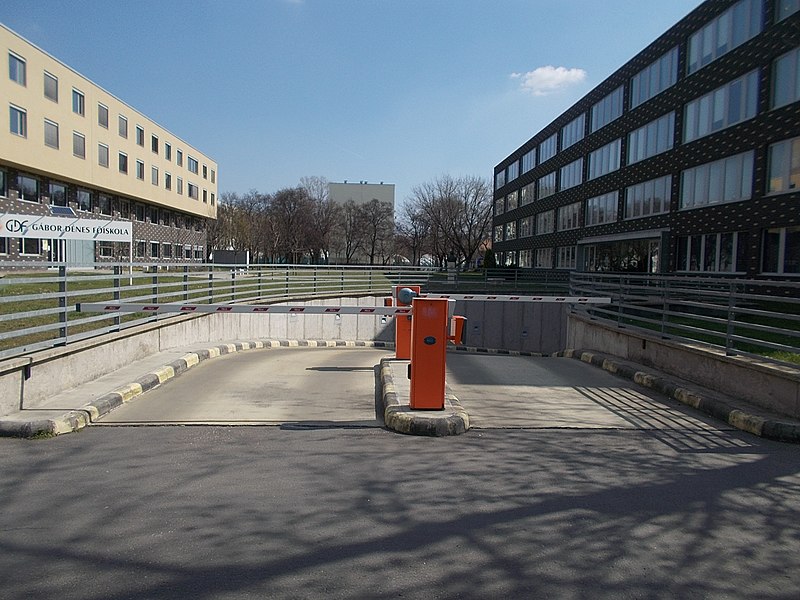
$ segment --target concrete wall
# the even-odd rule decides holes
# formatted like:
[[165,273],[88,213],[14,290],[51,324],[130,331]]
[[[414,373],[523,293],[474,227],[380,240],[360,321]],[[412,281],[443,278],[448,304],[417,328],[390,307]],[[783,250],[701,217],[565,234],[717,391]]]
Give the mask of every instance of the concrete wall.
[[699,344],[680,343],[616,327],[578,315],[569,315],[568,320],[567,347],[609,354],[688,380],[697,384],[795,418],[800,418],[800,369],[778,366],[747,357],[731,356]]

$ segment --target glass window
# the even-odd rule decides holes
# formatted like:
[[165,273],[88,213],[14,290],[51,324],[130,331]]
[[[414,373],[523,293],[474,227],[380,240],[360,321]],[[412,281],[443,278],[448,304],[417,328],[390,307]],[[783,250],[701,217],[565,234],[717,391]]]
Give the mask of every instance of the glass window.
[[652,98],[673,85],[677,82],[678,64],[678,47],[676,46],[664,54],[631,78],[631,105],[632,109]]
[[514,191],[507,195],[506,202],[506,211],[510,211],[516,209],[518,206],[518,191]]
[[108,168],[109,164],[109,148],[106,144],[98,143],[98,164],[102,167]]
[[690,36],[688,44],[688,73],[691,74],[752,38],[760,32],[762,27],[761,5],[763,0],[742,0],[717,17],[709,22]]
[[144,180],[144,170],[145,166],[143,162],[137,159],[136,164],[136,175],[137,179]]
[[500,197],[495,200],[494,205],[494,214],[495,216],[503,214],[505,211],[505,197]]
[[119,115],[118,122],[118,131],[120,136],[124,138],[128,138],[128,122],[126,117]]
[[538,235],[552,233],[554,230],[554,210],[550,210],[536,215],[536,229],[535,233]]
[[150,245],[150,254],[151,258],[158,258],[159,256],[160,250],[160,246],[159,242],[151,242]]
[[529,216],[519,220],[519,238],[528,237],[533,236],[533,217]]
[[58,79],[53,75],[45,71],[44,74],[44,97],[55,102],[58,102]]
[[552,172],[538,179],[538,199],[543,199],[556,193],[556,173]]
[[504,229],[502,225],[498,225],[494,227],[493,232],[493,241],[496,242],[502,242],[503,240],[503,233]]
[[751,151],[688,169],[682,172],[680,205],[681,209],[692,208],[714,204],[748,199],[752,196],[753,166],[754,153]]
[[153,153],[158,154],[159,152],[159,139],[157,136],[153,135],[151,137],[151,149]]
[[176,152],[176,161],[178,166],[183,166],[183,151],[179,149]]
[[762,272],[766,273],[787,274],[800,274],[800,226],[769,229],[764,231],[762,264]]
[[112,215],[112,200],[111,196],[104,194],[98,194],[98,202],[100,214],[105,215]]
[[630,186],[625,190],[625,199],[624,218],[629,219],[649,216],[668,212],[670,208],[671,174],[667,176]]
[[59,148],[59,128],[58,124],[52,121],[45,119],[44,124],[44,142],[46,146],[57,149]]
[[51,182],[48,187],[49,199],[49,204],[57,206],[67,206],[67,186],[56,182]]
[[588,179],[590,180],[614,171],[618,170],[620,166],[621,144],[621,139],[618,139],[592,152],[589,156],[589,172]]
[[585,226],[591,226],[614,222],[617,220],[617,212],[618,200],[619,194],[617,190],[609,193],[586,200],[585,221]]
[[535,268],[552,268],[553,264],[553,248],[537,248],[535,256]]
[[526,153],[522,158],[522,172],[525,173],[533,169],[536,165],[536,153],[535,149]]
[[495,191],[505,185],[506,181],[506,173],[505,169],[495,174]]
[[187,186],[187,192],[189,197],[198,201],[199,197],[199,191],[198,186],[190,182]]
[[560,269],[576,269],[577,246],[568,246],[566,247],[559,247],[557,250],[557,262],[556,267]]
[[120,173],[127,174],[128,172],[128,156],[124,153],[120,152],[118,156],[119,159],[118,164],[118,169]]
[[[515,161],[507,167],[507,181],[510,182],[514,180],[518,177],[519,173],[519,162]],[[203,179],[207,178],[207,169],[206,165],[203,165]]]
[[140,146],[144,147],[144,141],[145,133],[143,127],[142,127],[138,125],[136,127],[136,144]]
[[151,170],[151,183],[154,185],[159,185],[159,172],[158,167],[152,165]]
[[83,93],[76,89],[72,89],[72,109],[74,113],[84,117],[85,114],[85,98]]
[[170,143],[166,142],[164,144],[164,156],[167,161],[171,161],[172,157],[172,148]]
[[27,137],[27,114],[25,110],[10,104],[10,132],[15,135],[22,137]]
[[522,188],[520,191],[520,206],[532,203],[535,199],[535,183],[530,183]]
[[176,192],[181,195],[183,194],[183,180],[181,177],[177,177],[176,180]]
[[770,145],[768,155],[768,167],[769,171],[768,182],[768,193],[783,193],[800,189],[800,137]]
[[23,58],[12,53],[9,53],[9,79],[23,86],[26,86],[26,62]]
[[85,159],[85,136],[82,134],[77,132],[73,132],[73,155],[79,158]]
[[5,171],[0,170],[0,196],[7,197],[7,176]]
[[98,102],[98,125],[102,127],[107,129],[109,124],[109,114],[108,107]]
[[624,86],[620,86],[601,100],[591,107],[591,132],[594,132],[621,116],[623,111],[623,98]]
[[758,70],[755,70],[701,97],[686,104],[685,111],[685,119],[684,142],[689,142],[756,116],[757,110],[758,78]]
[[581,202],[577,202],[569,205],[563,206],[558,209],[558,231],[568,230],[578,228],[580,225],[580,212]]
[[37,179],[23,175],[17,175],[17,189],[19,194],[19,198],[22,200],[34,202],[39,202],[39,184]]
[[165,173],[164,177],[165,185],[165,189],[170,190],[172,189],[172,177],[170,173],[166,172]]
[[32,238],[21,238],[21,247],[22,245],[21,254],[24,255],[41,255],[41,240]]
[[88,190],[79,188],[76,193],[76,198],[79,210],[87,212],[91,212],[92,208],[92,193]]
[[677,270],[682,271],[707,272],[730,272],[743,271],[743,257],[745,253],[744,243],[745,237],[735,232],[724,232],[678,237],[678,244]]
[[512,240],[516,239],[516,221],[512,221],[507,223],[506,222],[505,240]]
[[199,164],[196,158],[189,156],[187,158],[187,167],[189,171],[195,174],[198,174],[199,168]]
[[628,156],[627,163],[632,164],[671,149],[674,143],[674,125],[675,113],[671,112],[630,133],[628,139]]
[[216,174],[214,169],[212,169],[210,170],[211,176],[211,183],[216,183]]
[[772,85],[771,108],[777,108],[796,101],[800,98],[800,47],[793,50],[777,58],[774,62],[772,72]]
[[558,135],[554,134],[549,137],[539,144],[538,149],[539,163],[540,165],[557,154],[557,145]]
[[561,145],[562,151],[580,141],[585,136],[585,115],[582,114],[560,129],[561,131]]
[[800,0],[778,0],[776,10],[776,14],[775,21],[780,21],[800,10]]
[[145,221],[145,205],[137,203],[134,208],[134,216],[136,221],[143,222]]
[[583,158],[581,158],[561,168],[560,173],[560,178],[559,191],[565,190],[578,185],[582,183],[583,179]]

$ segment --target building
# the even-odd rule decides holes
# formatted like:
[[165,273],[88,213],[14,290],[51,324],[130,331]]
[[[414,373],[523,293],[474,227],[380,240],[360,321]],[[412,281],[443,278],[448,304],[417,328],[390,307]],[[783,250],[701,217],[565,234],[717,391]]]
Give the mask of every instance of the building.
[[493,239],[499,263],[537,269],[625,272],[734,274],[750,277],[786,277],[800,274],[800,14],[800,0],[707,0],[689,14],[495,167]]
[[[361,182],[353,183],[346,180],[342,183],[328,183],[328,194],[331,201],[345,206],[345,212],[362,213],[363,221],[353,220],[354,215],[345,216],[343,220],[344,225],[339,232],[343,239],[335,243],[329,259],[331,263],[379,263],[387,260],[394,262],[399,258],[394,255],[395,184]],[[348,211],[347,206],[350,202],[354,203],[356,210]],[[373,202],[378,202],[381,206],[366,206]]]
[[352,200],[358,205],[369,203],[374,199],[391,205],[393,212],[395,205],[395,185],[381,182],[377,184],[364,181],[356,183],[345,181],[342,183],[329,183],[329,198],[335,202],[342,203]]
[[[0,215],[25,215],[17,223],[39,220],[57,231],[78,230],[80,224],[110,221],[120,226],[112,229],[127,232],[129,241],[111,241],[97,237],[79,240],[60,234],[50,239],[38,237],[13,237],[4,225],[0,242],[0,261],[13,261],[18,264],[54,261],[76,264],[97,261],[129,261],[132,249],[134,261],[163,262],[194,262],[206,259],[206,224],[216,217],[218,167],[212,159],[0,23],[0,48],[7,60],[8,70],[0,76],[0,100],[9,117],[0,129]],[[78,225],[61,228],[60,219]]]

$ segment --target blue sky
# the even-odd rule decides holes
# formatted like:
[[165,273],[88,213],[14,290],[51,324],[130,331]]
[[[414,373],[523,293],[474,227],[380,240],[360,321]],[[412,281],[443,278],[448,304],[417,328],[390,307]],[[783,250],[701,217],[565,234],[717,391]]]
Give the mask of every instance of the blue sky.
[[444,174],[490,177],[495,165],[695,7],[697,0],[142,0],[4,0],[0,5],[1,22],[219,162],[219,192],[273,191],[297,185],[302,176],[320,176],[328,179],[395,183],[398,203],[410,195],[413,187]]

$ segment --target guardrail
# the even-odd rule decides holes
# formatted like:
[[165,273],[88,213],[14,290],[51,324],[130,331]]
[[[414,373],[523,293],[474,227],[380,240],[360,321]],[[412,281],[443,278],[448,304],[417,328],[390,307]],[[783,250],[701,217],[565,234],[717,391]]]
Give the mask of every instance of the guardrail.
[[174,316],[149,313],[130,313],[122,315],[88,315],[75,311],[78,303],[113,301],[152,303],[212,303],[273,302],[337,296],[389,294],[393,285],[425,285],[436,273],[430,269],[402,267],[278,265],[209,265],[126,263],[99,263],[77,267],[60,263],[37,265],[37,271],[13,271],[20,263],[0,262],[0,272],[6,273],[0,280],[0,359],[75,342],[99,335]]
[[581,307],[575,309],[616,324],[619,328],[636,329],[673,340],[704,343],[725,351],[726,355],[744,355],[797,366],[800,361],[800,282],[771,281],[725,278],[573,273],[570,282],[570,293],[576,295],[599,295],[612,297],[612,305]]

